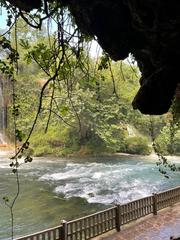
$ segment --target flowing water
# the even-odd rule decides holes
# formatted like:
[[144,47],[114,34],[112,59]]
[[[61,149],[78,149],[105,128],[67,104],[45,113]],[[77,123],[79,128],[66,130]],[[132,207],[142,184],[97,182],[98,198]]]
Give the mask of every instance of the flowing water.
[[4,136],[5,124],[5,112],[4,99],[2,89],[2,85],[0,81],[0,146],[2,143],[2,145],[6,144]]
[[[32,163],[24,165],[20,168],[21,193],[14,210],[15,222],[15,235],[18,236],[31,233],[58,225],[62,219],[68,220],[80,217],[106,208],[113,204],[126,202],[149,195],[153,192],[156,192],[180,185],[180,173],[170,173],[170,179],[167,179],[160,175],[154,161],[139,157],[100,157],[102,158],[66,159],[59,159],[37,158]],[[4,156],[0,156],[0,199],[7,195],[11,198],[16,189],[16,185],[14,176],[8,166],[10,161]],[[0,239],[5,240],[10,239],[10,215],[7,207],[1,201],[0,206]],[[176,158],[175,161],[180,162],[180,158]]]
[[0,145],[6,145],[7,144],[5,140],[4,134],[0,132]]

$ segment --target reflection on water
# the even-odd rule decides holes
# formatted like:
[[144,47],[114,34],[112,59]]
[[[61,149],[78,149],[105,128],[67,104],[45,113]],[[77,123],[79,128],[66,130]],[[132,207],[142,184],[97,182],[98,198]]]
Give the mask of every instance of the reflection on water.
[[[75,218],[106,208],[111,204],[126,202],[149,195],[153,192],[167,189],[176,186],[180,184],[180,175],[172,172],[169,180],[158,173],[158,169],[153,161],[148,161],[145,159],[134,157],[130,159],[117,157],[105,158],[77,159],[66,160],[68,159],[35,159],[33,163],[22,166],[20,171],[21,189],[21,193],[15,208],[15,221],[16,235],[23,235],[44,229],[59,224],[61,219],[69,220]],[[8,161],[2,156],[0,159],[0,199],[5,195],[11,196],[15,190],[16,186],[14,182],[14,177],[8,166]],[[0,207],[0,240],[8,239],[10,230],[10,222],[8,209],[1,202]]]

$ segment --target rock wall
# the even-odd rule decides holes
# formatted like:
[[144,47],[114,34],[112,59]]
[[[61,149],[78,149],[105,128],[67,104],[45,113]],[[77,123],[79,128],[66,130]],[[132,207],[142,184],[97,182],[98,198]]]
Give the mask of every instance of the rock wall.
[[133,102],[133,107],[146,114],[161,114],[167,112],[171,104],[177,85],[180,80],[178,67],[180,55],[180,48],[179,44],[180,36],[180,1],[176,0],[172,1],[156,0],[129,0],[125,1],[121,0],[92,0],[91,2],[84,0],[78,1],[70,0],[63,3],[68,5],[78,25],[83,32],[92,36],[96,36],[100,45],[115,60],[125,59],[131,52],[137,61],[142,74],[140,81],[141,86]]

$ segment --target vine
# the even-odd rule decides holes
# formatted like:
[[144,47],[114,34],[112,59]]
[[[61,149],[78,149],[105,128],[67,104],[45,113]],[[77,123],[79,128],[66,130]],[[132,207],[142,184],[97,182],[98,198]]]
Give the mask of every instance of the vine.
[[[156,162],[156,164],[159,168],[159,172],[167,178],[169,178],[168,169],[173,172],[175,172],[180,171],[180,167],[176,166],[176,164],[175,163],[171,163],[167,158],[159,149],[157,145],[155,140],[154,127],[153,117],[151,115],[150,118],[150,133],[152,141],[152,146],[154,151],[158,158],[158,162]],[[179,129],[180,124],[179,111],[179,102],[177,98],[176,99],[175,97],[170,110],[171,114],[170,113],[171,116],[169,122],[169,140],[168,149],[170,154],[172,154],[174,153],[173,149],[174,139],[175,135]]]
[[[14,239],[14,214],[13,210],[16,202],[18,198],[20,191],[20,183],[19,174],[18,170],[21,164],[19,163],[18,159],[22,157],[22,155],[18,155],[18,147],[19,149],[18,142],[22,142],[22,133],[17,127],[17,118],[19,115],[19,106],[16,102],[17,98],[15,87],[16,80],[14,76],[15,76],[15,71],[17,71],[17,67],[18,65],[17,63],[19,56],[17,49],[12,48],[10,41],[5,38],[6,37],[1,37],[0,44],[3,50],[7,51],[7,61],[0,60],[0,68],[2,72],[7,78],[11,80],[12,86],[12,113],[14,125],[14,145],[15,153],[13,157],[10,159],[14,160],[10,163],[10,167],[12,168],[12,172],[15,176],[16,185],[17,187],[15,195],[11,200],[8,196],[4,196],[3,198],[5,205],[9,208],[11,217],[11,239]],[[24,163],[31,162],[32,160],[31,156],[26,156],[24,159]],[[20,152],[22,153],[26,149],[27,149],[29,144],[26,143],[26,145],[23,145],[23,151]]]
[[[45,130],[46,133],[51,119],[51,115],[54,114],[58,116],[63,121],[68,124],[57,112],[55,109],[60,108],[55,97],[55,90],[61,91],[62,87],[60,83],[64,82],[67,89],[67,96],[74,112],[79,122],[79,131],[81,131],[81,122],[71,97],[72,82],[70,85],[69,79],[64,76],[67,72],[67,67],[68,65],[70,75],[80,65],[76,64],[75,69],[70,69],[69,58],[73,56],[77,59],[81,53],[80,46],[80,42],[75,40],[74,45],[72,39],[75,38],[79,38],[80,34],[76,37],[77,28],[71,33],[67,31],[69,27],[69,18],[68,20],[66,11],[62,8],[58,12],[59,4],[53,6],[53,10],[47,11],[50,6],[43,5],[45,6],[43,12],[47,15],[41,18],[37,13],[33,14],[27,14],[15,8],[11,9],[11,5],[4,2],[2,7],[6,7],[8,16],[7,25],[10,28],[0,37],[0,44],[2,49],[6,54],[6,58],[0,59],[0,69],[5,76],[12,82],[12,114],[14,125],[14,154],[11,158],[12,162],[9,164],[12,169],[12,172],[15,176],[17,189],[14,197],[11,199],[7,196],[3,196],[3,201],[10,211],[11,219],[11,239],[14,239],[14,207],[20,192],[20,187],[19,170],[20,166],[26,163],[32,162],[32,157],[27,153],[30,143],[30,138],[33,132],[40,114],[44,111],[48,109],[48,118]],[[17,46],[17,25],[19,16],[30,26],[36,29],[40,29],[42,25],[42,22],[51,17],[55,22],[57,27],[57,31],[54,35],[54,39],[49,40],[49,48],[44,45],[43,43],[31,48],[28,41],[21,39],[20,41],[21,47],[27,50],[26,60],[29,62],[34,61],[47,76],[48,78],[42,88],[40,93],[38,106],[36,114],[29,132],[24,141],[24,134],[19,128],[18,130],[17,122],[20,112],[20,107],[18,103],[18,97],[16,93],[16,78],[18,75],[18,62],[19,56]],[[47,87],[51,92],[49,107],[45,109],[43,106],[43,102],[46,95]],[[14,28],[15,49],[11,45],[11,41],[6,38],[7,34],[10,34]],[[20,159],[23,160],[20,164]]]

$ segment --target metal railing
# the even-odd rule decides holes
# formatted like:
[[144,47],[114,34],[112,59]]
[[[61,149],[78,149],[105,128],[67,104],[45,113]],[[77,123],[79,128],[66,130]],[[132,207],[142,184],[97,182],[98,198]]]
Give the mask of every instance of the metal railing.
[[126,224],[130,222],[141,218],[152,213],[156,216],[158,211],[162,209],[170,206],[180,201],[180,187],[176,187],[167,191],[160,192],[144,198],[140,199],[121,205],[117,205],[113,207],[107,209],[81,218],[70,221],[65,221],[63,220],[61,225],[54,228],[48,229],[44,231],[30,235],[19,238],[16,240],[85,240],[90,239],[97,236],[109,231],[113,229],[120,231],[121,226]]

